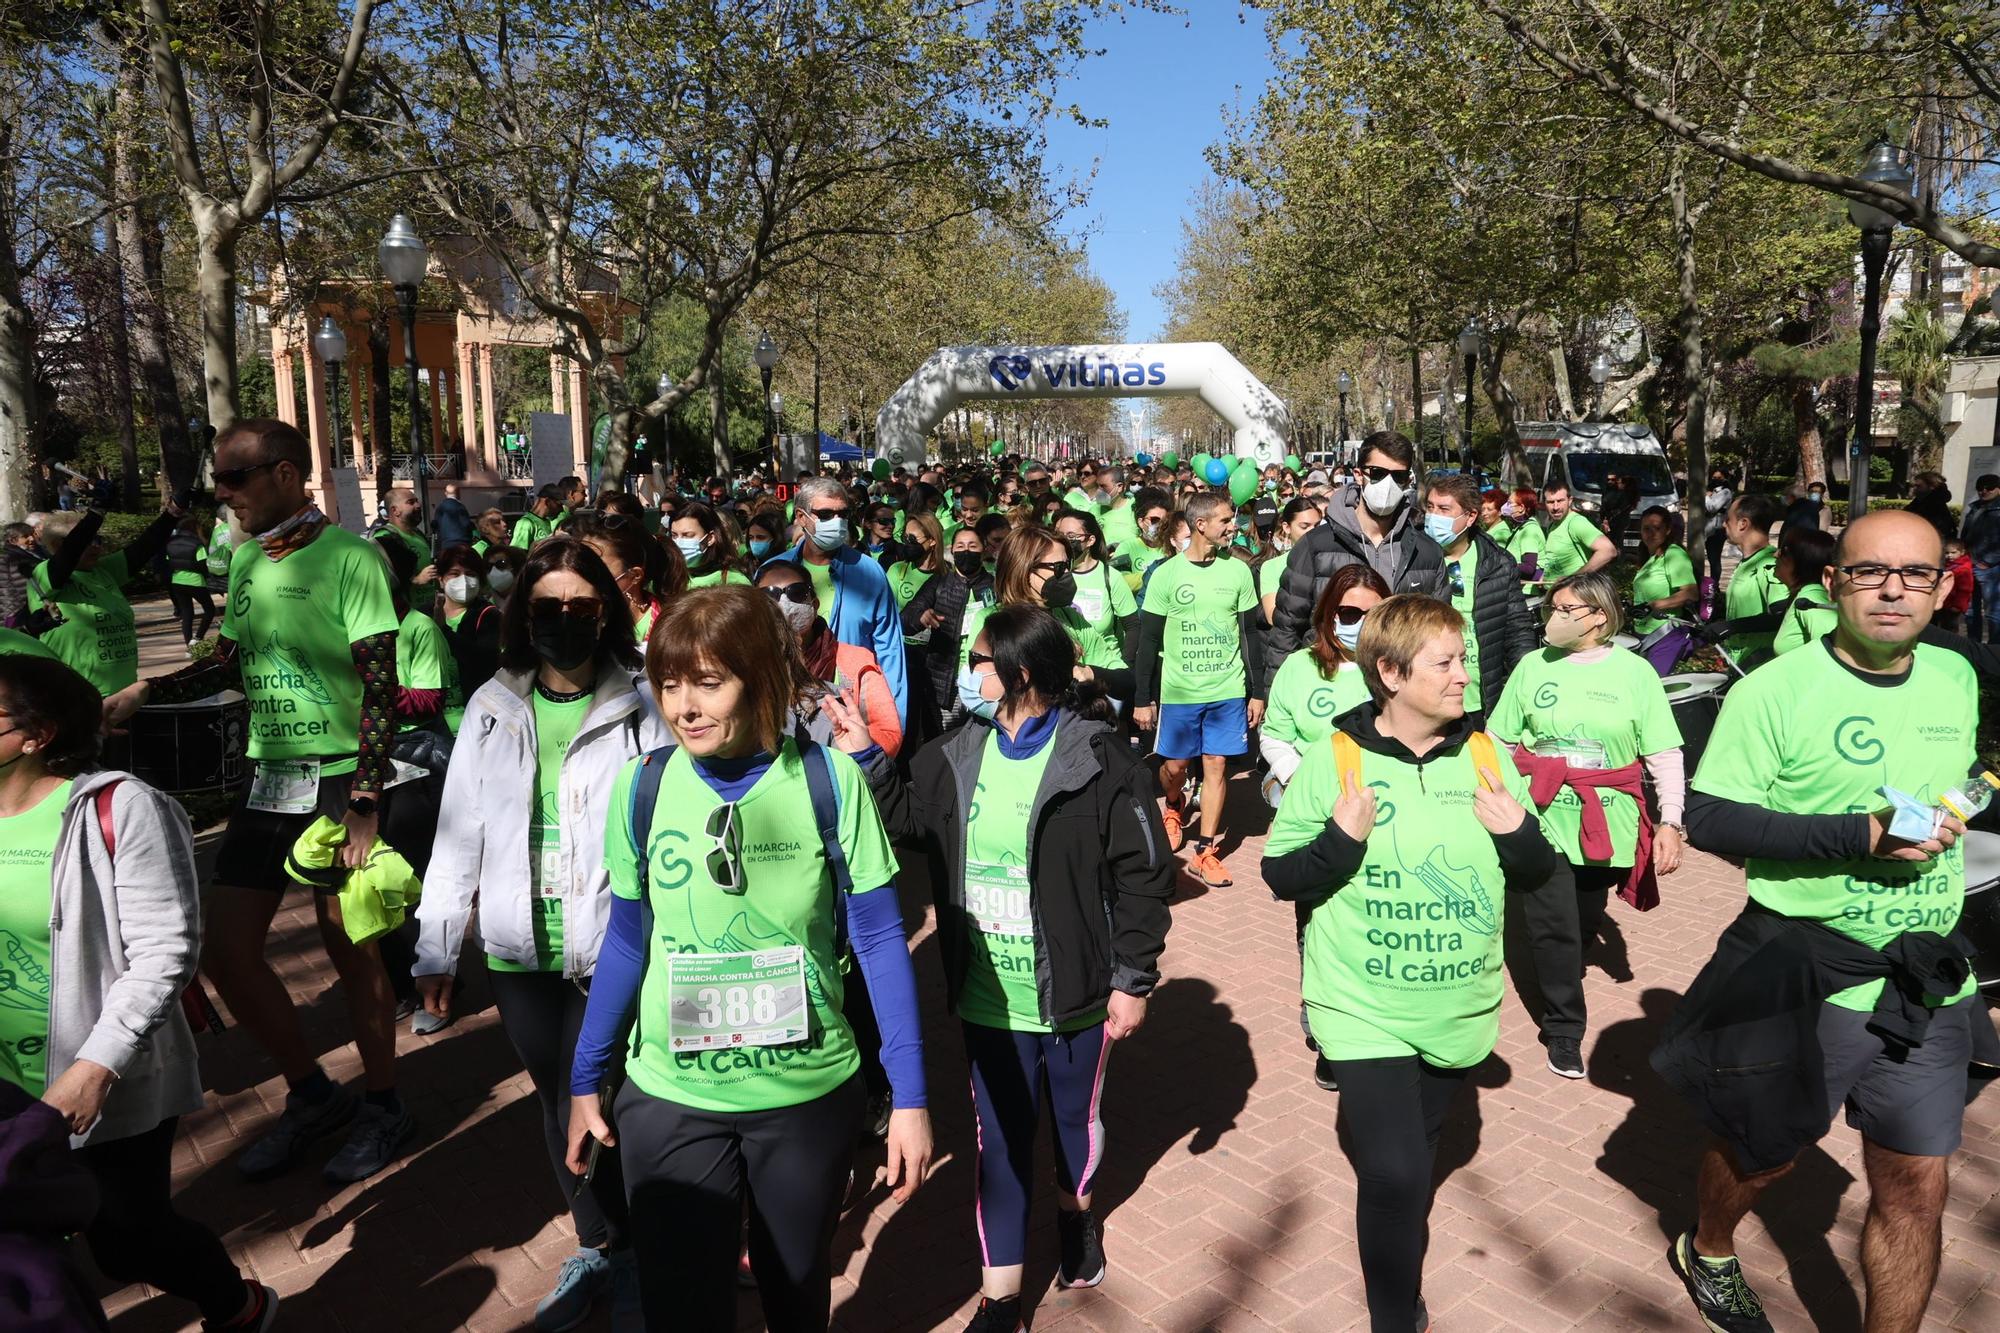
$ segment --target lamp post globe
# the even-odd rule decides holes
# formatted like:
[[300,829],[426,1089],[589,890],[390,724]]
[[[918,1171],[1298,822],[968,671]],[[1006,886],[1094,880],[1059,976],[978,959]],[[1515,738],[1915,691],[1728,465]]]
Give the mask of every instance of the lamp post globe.
[[[1880,287],[1896,219],[1875,204],[1850,199],[1849,218],[1861,232],[1861,250],[1864,278],[1855,418],[1849,449],[1849,523],[1865,514],[1868,502],[1868,465],[1872,447],[1875,367],[1880,324]],[[1901,153],[1889,143],[1878,141],[1872,146],[1858,177],[1909,196],[1915,176]]]
[[419,521],[428,536],[430,523],[425,454],[421,424],[423,408],[417,376],[419,371],[416,331],[417,295],[426,271],[429,252],[406,215],[395,214],[378,247],[378,261],[396,296],[403,325],[410,427],[409,450],[413,482],[419,506]]

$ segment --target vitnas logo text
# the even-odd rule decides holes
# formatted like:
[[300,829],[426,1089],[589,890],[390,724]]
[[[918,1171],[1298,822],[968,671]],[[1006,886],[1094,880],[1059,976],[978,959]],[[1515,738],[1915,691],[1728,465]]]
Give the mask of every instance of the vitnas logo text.
[[1105,360],[1036,361],[1024,355],[994,356],[989,362],[989,375],[1000,389],[1011,392],[1022,387],[1032,387],[1031,382],[1037,371],[1045,387],[1053,389],[1095,387],[1139,387],[1164,385],[1166,379],[1164,362],[1118,364]]

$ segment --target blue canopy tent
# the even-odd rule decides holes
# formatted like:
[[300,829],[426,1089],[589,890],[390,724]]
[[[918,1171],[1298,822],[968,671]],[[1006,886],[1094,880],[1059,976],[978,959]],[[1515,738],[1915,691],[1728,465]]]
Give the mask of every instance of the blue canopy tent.
[[818,438],[819,452],[823,460],[837,463],[846,462],[858,464],[864,461],[863,451],[857,446],[831,436],[822,431]]

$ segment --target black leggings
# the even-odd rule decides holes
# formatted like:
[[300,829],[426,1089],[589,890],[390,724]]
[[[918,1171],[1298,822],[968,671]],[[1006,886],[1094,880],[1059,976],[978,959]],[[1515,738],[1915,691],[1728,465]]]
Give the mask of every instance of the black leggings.
[[621,1147],[646,1327],[694,1333],[728,1333],[736,1327],[738,1241],[746,1190],[750,1201],[750,1257],[769,1333],[825,1333],[830,1320],[831,1248],[865,1102],[864,1083],[858,1075],[819,1099],[768,1112],[705,1112],[650,1096],[629,1079],[615,1101],[616,1131]]
[[1543,1004],[1540,1023],[1542,1038],[1563,1037],[1581,1040],[1587,1027],[1587,1011],[1583,978],[1583,955],[1595,938],[1606,909],[1609,890],[1629,877],[1630,867],[1576,866],[1560,857],[1545,884],[1518,895],[1530,947]]
[[629,1226],[619,1151],[602,1149],[589,1187],[577,1191],[578,1178],[565,1166],[567,1139],[570,1071],[588,992],[558,972],[508,972],[489,968],[487,974],[504,1030],[531,1079],[540,1106],[545,1142],[562,1196],[570,1209],[580,1247],[598,1249],[620,1249],[628,1242]]
[[[211,595],[207,589],[170,583],[168,590],[184,642],[189,643],[207,636],[215,615],[215,609]],[[200,606],[201,616],[199,631],[194,628],[195,607],[198,600]]]
[[1356,1236],[1369,1309],[1371,1333],[1413,1333],[1429,1237],[1428,1223],[1436,1148],[1450,1101],[1470,1070],[1441,1068],[1413,1055],[1404,1057],[1332,1061],[1339,1081],[1338,1138],[1357,1178]]
[[96,1178],[101,1200],[95,1218],[84,1234],[99,1270],[119,1282],[143,1282],[196,1304],[204,1319],[220,1325],[243,1311],[249,1296],[245,1281],[214,1232],[176,1212],[172,1204],[171,1157],[178,1118],[168,1118],[151,1130],[131,1136],[87,1145],[74,1153]]

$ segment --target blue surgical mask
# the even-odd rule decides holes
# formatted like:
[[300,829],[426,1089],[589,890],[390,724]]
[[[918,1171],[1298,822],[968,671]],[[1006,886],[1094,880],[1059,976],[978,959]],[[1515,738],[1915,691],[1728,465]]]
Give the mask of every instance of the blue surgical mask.
[[990,721],[997,713],[998,701],[985,698],[980,692],[983,676],[968,666],[961,670],[956,684],[960,703],[969,714]]
[[1351,625],[1335,623],[1334,630],[1337,641],[1351,654],[1356,651],[1363,622],[1357,621]]
[[696,563],[702,558],[704,549],[702,539],[696,538],[674,537],[674,544],[684,561],[690,564]]
[[769,554],[773,545],[772,541],[768,539],[754,539],[747,543],[750,555],[758,559],[763,559]]
[[815,519],[812,533],[812,542],[818,549],[829,552],[838,549],[845,544],[847,537],[847,521],[844,516],[830,519]]
[[1441,546],[1449,547],[1460,535],[1457,520],[1446,516],[1434,513],[1426,513],[1424,520],[1424,528],[1426,535]]

